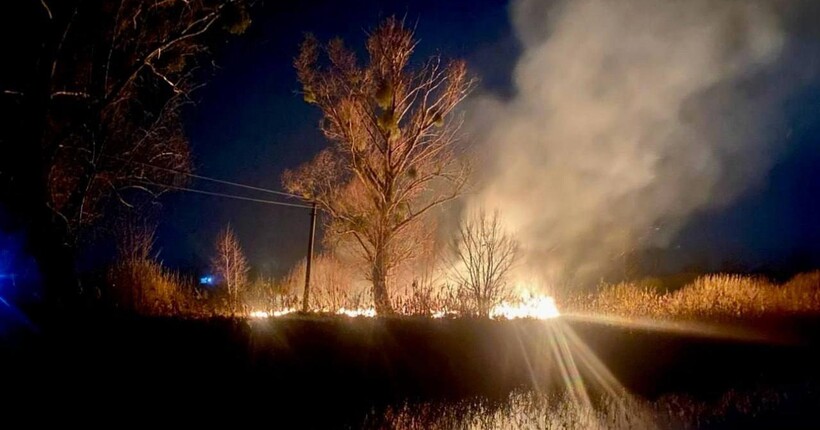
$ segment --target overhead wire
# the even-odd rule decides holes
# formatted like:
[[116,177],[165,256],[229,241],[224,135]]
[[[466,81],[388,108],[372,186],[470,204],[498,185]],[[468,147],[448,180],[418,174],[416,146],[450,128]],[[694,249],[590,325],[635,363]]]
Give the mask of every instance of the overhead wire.
[[[128,163],[136,164],[141,166],[171,173],[180,174],[191,178],[262,192],[283,196],[289,198],[295,198],[304,201],[304,198],[295,194],[270,189],[206,176],[171,168],[159,166],[152,164],[108,154],[101,154],[102,157],[108,158]],[[143,181],[136,181],[146,185],[161,187],[202,194],[255,202],[285,206],[303,208],[312,208],[312,206],[300,204],[274,201],[234,195],[230,194],[196,189],[160,183]],[[82,148],[63,145],[62,148],[67,148],[79,150]]]
[[295,194],[270,189],[261,187],[243,184],[236,182],[219,179],[180,170],[155,165],[134,160],[128,160],[121,157],[110,155],[102,155],[105,157],[116,159],[120,161],[137,164],[146,167],[173,173],[179,174],[193,178],[247,189],[283,196],[291,198],[303,199],[302,197]]
[[261,199],[216,192],[185,187],[153,182],[143,181],[135,181],[144,185],[160,187],[177,190],[207,195],[234,199],[282,206],[308,209],[312,209],[312,206],[300,204]]

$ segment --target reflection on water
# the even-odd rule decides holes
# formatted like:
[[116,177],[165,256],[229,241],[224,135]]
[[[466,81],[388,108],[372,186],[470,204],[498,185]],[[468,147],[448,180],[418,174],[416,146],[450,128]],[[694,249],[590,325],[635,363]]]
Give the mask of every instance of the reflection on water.
[[752,391],[729,391],[711,400],[701,400],[685,395],[667,395],[651,401],[627,395],[615,398],[608,394],[591,397],[589,405],[579,405],[574,397],[568,393],[558,394],[546,394],[533,391],[518,391],[499,401],[478,398],[453,402],[439,402],[407,403],[367,417],[363,428],[424,429],[666,429],[693,428],[747,428],[751,426],[759,428],[790,426],[811,418],[807,413],[811,404],[817,404],[816,390],[802,386],[785,389],[760,389]]
[[[564,317],[544,319],[544,330],[537,336],[525,338],[519,330],[515,332],[522,349],[527,341],[544,345],[541,353],[526,359],[531,382],[528,390],[517,390],[502,400],[490,400],[478,397],[459,401],[406,403],[398,407],[389,407],[384,412],[371,414],[365,421],[365,428],[426,429],[577,429],[637,429],[759,427],[801,424],[812,418],[806,414],[820,400],[811,387],[767,387],[744,391],[732,390],[705,400],[682,394],[669,394],[650,400],[634,395],[621,384],[607,366],[578,334]],[[700,324],[667,323],[656,321],[619,320],[591,315],[574,315],[578,319],[597,325],[610,324],[621,327],[668,333],[695,335],[703,338],[766,341],[764,337],[752,336],[748,333]],[[544,387],[544,376],[549,384]]]

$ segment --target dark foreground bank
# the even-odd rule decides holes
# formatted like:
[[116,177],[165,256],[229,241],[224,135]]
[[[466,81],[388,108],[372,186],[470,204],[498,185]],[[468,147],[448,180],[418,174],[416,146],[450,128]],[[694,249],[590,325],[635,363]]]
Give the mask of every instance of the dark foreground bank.
[[[786,402],[793,425],[811,416],[811,392],[820,378],[817,320],[747,326],[742,331],[766,333],[758,339],[724,339],[561,319],[545,321],[494,321],[459,319],[293,317],[257,320],[226,319],[204,320],[155,319],[106,314],[43,319],[3,342],[2,355],[6,392],[16,394],[4,404],[9,412],[19,403],[36,404],[44,410],[68,410],[74,416],[93,415],[103,408],[107,413],[180,414],[220,413],[275,422],[290,428],[356,427],[366,418],[409,404],[453,404],[477,398],[492,402],[505,400],[512,391],[534,388],[549,394],[567,390],[562,368],[570,362],[555,351],[567,350],[592,395],[603,390],[589,364],[591,351],[629,392],[649,402],[675,392],[709,403],[731,391],[749,391],[776,387],[777,392],[793,392],[794,404]],[[589,348],[588,353],[571,341],[575,335]]]

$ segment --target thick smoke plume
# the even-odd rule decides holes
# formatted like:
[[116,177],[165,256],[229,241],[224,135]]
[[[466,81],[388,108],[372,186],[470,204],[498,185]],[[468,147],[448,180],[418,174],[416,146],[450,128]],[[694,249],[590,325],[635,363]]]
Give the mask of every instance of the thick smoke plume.
[[500,208],[508,227],[516,232],[526,253],[523,263],[526,272],[550,283],[594,281],[613,272],[626,251],[650,247],[667,247],[689,215],[728,203],[761,181],[788,140],[782,117],[784,99],[804,76],[786,76],[789,16],[778,2],[744,1],[583,0],[551,3],[540,0],[518,0],[511,6],[512,23],[523,49],[513,75],[514,95],[507,99],[484,93],[473,100],[468,113],[470,134],[477,140],[484,163],[479,163],[477,189],[466,208]]

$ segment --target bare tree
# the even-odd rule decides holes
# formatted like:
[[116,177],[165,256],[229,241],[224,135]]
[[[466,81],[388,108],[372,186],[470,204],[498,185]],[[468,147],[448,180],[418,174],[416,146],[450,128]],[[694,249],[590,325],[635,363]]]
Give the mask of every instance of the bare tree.
[[[455,156],[461,122],[451,114],[456,105],[466,97],[473,85],[463,61],[445,62],[437,55],[417,69],[410,68],[409,63],[416,44],[413,33],[400,19],[388,18],[370,36],[367,42],[368,62],[364,65],[357,64],[356,56],[337,39],[322,47],[311,35],[303,43],[295,64],[305,101],[316,105],[322,112],[321,130],[331,144],[312,161],[282,176],[286,189],[318,203],[330,217],[326,231],[331,237],[352,242],[362,260],[367,263],[376,310],[382,314],[392,312],[388,289],[388,279],[392,270],[405,258],[411,230],[432,209],[458,196],[466,184],[468,173],[466,164],[459,162]],[[319,54],[323,49],[327,54],[327,64],[319,62]]]
[[230,226],[226,226],[217,236],[215,249],[216,253],[211,262],[213,271],[224,283],[227,289],[229,304],[232,313],[236,313],[238,308],[240,291],[247,285],[249,266],[246,258],[242,250],[239,242],[233,230]]
[[9,209],[28,221],[31,245],[46,276],[55,278],[54,284],[67,285],[73,275],[72,262],[77,233],[101,217],[110,201],[133,205],[142,195],[152,198],[180,180],[171,170],[188,171],[190,167],[189,149],[180,118],[182,107],[191,102],[190,93],[200,85],[205,54],[217,27],[233,33],[241,32],[249,21],[243,0],[169,0],[159,1],[123,0],[99,2],[75,0],[20,2],[20,11],[4,3],[2,15],[27,20],[30,31],[13,43],[15,61],[4,67],[5,78],[0,85],[0,107],[13,116],[0,127],[0,192]]
[[502,228],[497,210],[490,216],[483,210],[469,216],[460,226],[458,232],[451,245],[453,257],[450,263],[451,273],[458,288],[472,299],[476,313],[480,316],[487,317],[494,306],[504,300],[508,294],[508,275],[515,261],[518,248],[518,242]]

